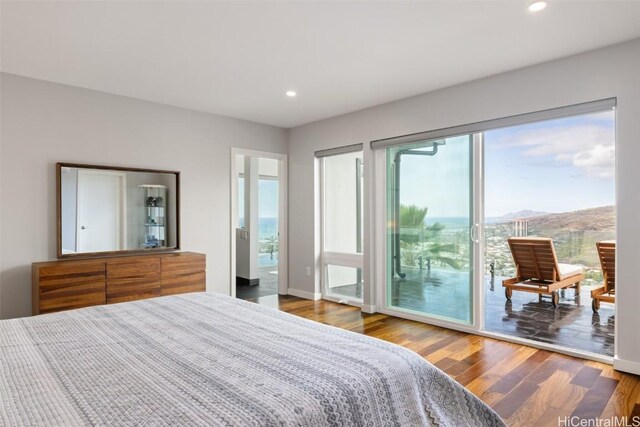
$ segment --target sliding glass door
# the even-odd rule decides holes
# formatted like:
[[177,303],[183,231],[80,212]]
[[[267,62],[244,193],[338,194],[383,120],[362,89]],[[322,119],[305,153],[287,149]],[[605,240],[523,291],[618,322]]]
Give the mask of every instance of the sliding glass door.
[[473,138],[470,134],[444,139],[420,141],[386,148],[387,260],[386,304],[389,309],[447,319],[465,323],[473,323],[474,236],[472,160]]
[[[374,258],[385,262],[371,265],[376,285],[375,303],[384,313],[416,319],[464,330],[479,331],[546,346],[560,346],[582,354],[614,356],[615,304],[596,304],[600,293],[612,289],[605,276],[607,264],[602,262],[600,250],[615,241],[615,100],[610,99],[433,131],[373,141],[374,159],[375,217]],[[531,252],[541,242],[546,242],[548,252]]]
[[[599,246],[616,240],[615,218],[615,111],[611,108],[601,111],[537,121],[484,131],[484,176],[486,221],[484,227],[484,327],[485,331],[614,357],[615,304],[606,303],[592,309],[592,296],[605,286],[604,267],[599,256]],[[541,256],[524,260],[508,242],[513,238],[529,244],[534,239],[549,239],[561,274],[570,277],[571,273],[584,275],[578,287],[563,288],[556,293],[555,307],[552,293],[544,291],[535,280],[506,296],[503,281],[524,281],[519,268],[544,268],[545,259]]]

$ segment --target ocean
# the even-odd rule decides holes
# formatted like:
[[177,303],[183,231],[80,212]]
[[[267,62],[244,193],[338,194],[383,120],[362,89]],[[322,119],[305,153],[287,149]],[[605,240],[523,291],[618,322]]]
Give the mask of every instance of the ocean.
[[[278,217],[260,217],[258,220],[259,229],[258,232],[258,236],[259,240],[264,240],[275,237],[278,237]],[[244,218],[240,216],[239,221],[240,228],[244,226]]]
[[469,217],[429,217],[427,216],[424,222],[426,226],[430,226],[438,223],[445,226],[446,229],[456,229],[469,228],[471,224],[471,221]]
[[267,239],[274,237],[278,237],[278,217],[261,217],[258,221],[259,226],[258,235],[259,240]]

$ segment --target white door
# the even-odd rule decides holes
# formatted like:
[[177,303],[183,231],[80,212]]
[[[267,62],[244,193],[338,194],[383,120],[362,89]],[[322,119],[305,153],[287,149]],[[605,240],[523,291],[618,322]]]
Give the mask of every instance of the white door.
[[124,174],[96,170],[94,171],[79,171],[78,178],[77,247],[79,252],[94,252],[111,251],[123,249],[124,235],[124,222],[123,218],[125,193]]

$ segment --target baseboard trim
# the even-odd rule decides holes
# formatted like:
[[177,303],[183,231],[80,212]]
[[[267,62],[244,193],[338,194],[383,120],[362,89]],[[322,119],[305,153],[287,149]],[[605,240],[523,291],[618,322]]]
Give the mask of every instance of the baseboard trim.
[[236,284],[239,285],[247,285],[252,286],[259,285],[260,283],[260,278],[248,279],[242,277],[236,276]]
[[362,312],[369,313],[367,314],[372,314],[377,312],[376,306],[374,305],[362,305],[362,309],[361,307]]
[[312,300],[320,300],[322,296],[321,295],[320,293],[313,293],[296,289],[292,288],[288,288],[288,295],[290,295],[305,299]]
[[615,370],[622,371],[638,375],[640,375],[640,362],[631,361],[617,358],[619,357],[614,357],[613,366]]

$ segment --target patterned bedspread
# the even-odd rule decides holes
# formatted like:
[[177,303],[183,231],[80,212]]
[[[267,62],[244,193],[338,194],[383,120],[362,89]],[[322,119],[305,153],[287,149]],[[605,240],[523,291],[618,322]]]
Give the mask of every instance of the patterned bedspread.
[[500,426],[504,424],[492,410],[442,372],[411,351],[386,342],[304,319],[268,308],[223,296],[202,293],[166,297],[84,309],[0,322],[0,426],[52,425],[63,426],[88,425],[141,426],[416,426],[424,425],[467,426]]

